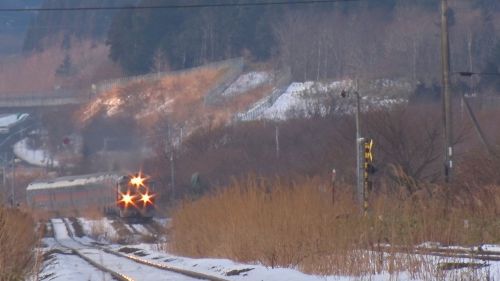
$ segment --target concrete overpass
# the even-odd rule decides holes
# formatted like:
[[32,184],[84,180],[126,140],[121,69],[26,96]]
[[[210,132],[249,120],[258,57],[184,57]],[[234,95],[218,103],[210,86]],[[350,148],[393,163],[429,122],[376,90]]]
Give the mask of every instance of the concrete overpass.
[[27,94],[20,93],[16,95],[13,94],[5,95],[0,94],[0,111],[4,112],[6,111],[11,112],[30,111],[39,108],[73,105],[77,105],[85,102],[91,99],[89,95],[76,94],[75,92],[51,92],[53,93]]

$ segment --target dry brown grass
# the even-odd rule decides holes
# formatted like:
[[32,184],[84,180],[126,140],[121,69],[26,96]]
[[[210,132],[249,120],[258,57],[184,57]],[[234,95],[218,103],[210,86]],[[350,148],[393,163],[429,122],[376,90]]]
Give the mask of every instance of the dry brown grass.
[[33,220],[29,215],[16,209],[7,209],[0,206],[0,280],[23,280],[32,271],[31,269],[35,266],[37,254],[34,250],[35,245],[37,241],[37,237]]
[[366,217],[362,216],[349,191],[350,186],[339,186],[333,207],[327,184],[317,179],[310,179],[296,183],[250,178],[243,181],[235,181],[232,186],[193,202],[184,202],[173,214],[170,250],[180,254],[196,257],[223,257],[245,262],[260,262],[266,265],[287,267],[296,266],[307,272],[326,274],[368,275],[383,270],[394,274],[403,270],[413,274],[429,273],[429,266],[424,257],[396,253],[384,255],[377,251],[377,245],[412,246],[428,241],[464,245],[478,243],[492,243],[500,241],[500,226],[498,222],[500,195],[497,187],[482,187],[478,193],[488,193],[479,200],[464,200],[462,195],[450,196],[443,187],[428,187],[435,193],[431,196],[420,193],[408,197],[404,188],[402,193],[386,192],[383,187],[371,199],[371,213]]
[[217,115],[216,111],[205,107],[204,98],[208,91],[213,88],[228,70],[227,67],[204,67],[195,70],[175,75],[168,75],[158,81],[152,82],[137,81],[112,88],[85,106],[76,114],[76,118],[81,126],[85,126],[94,119],[103,116],[110,116],[133,115],[140,126],[147,131],[158,123],[167,119],[172,123],[181,122],[191,123],[203,120],[208,116]]

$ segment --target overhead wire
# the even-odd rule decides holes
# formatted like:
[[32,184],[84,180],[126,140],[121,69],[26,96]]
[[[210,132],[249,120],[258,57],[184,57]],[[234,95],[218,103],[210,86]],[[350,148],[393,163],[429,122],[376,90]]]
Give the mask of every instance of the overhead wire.
[[78,11],[101,10],[133,10],[156,9],[179,9],[223,7],[241,7],[264,6],[291,5],[325,4],[331,3],[354,2],[364,1],[362,0],[314,0],[278,1],[275,0],[271,1],[250,2],[238,3],[233,3],[189,4],[170,4],[154,5],[132,6],[99,6],[77,7],[35,7],[13,8],[0,8],[0,12],[32,12],[55,11]]

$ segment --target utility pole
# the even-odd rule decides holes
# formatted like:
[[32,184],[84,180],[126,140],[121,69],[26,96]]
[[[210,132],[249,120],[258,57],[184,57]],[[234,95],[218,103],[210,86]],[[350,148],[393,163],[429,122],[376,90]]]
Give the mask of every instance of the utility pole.
[[172,145],[171,150],[170,160],[171,164],[171,176],[172,194],[172,199],[175,200],[175,177],[174,160],[175,156],[174,155],[174,149]]
[[276,158],[279,159],[280,150],[279,143],[279,128],[276,124],[275,131],[275,138],[276,154]]
[[16,160],[15,156],[13,156],[12,161],[12,173],[11,190],[11,207],[14,207],[15,205],[15,158]]
[[443,112],[444,134],[445,147],[444,168],[445,182],[450,182],[452,174],[453,163],[452,160],[453,151],[452,142],[452,114],[450,90],[450,83],[449,79],[450,65],[449,44],[448,25],[448,0],[441,0],[441,45],[442,79],[442,96]]
[[[363,202],[364,194],[363,196],[364,188],[363,169],[362,164],[363,160],[362,157],[363,155],[361,149],[365,139],[361,137],[360,130],[360,113],[361,109],[360,104],[361,97],[356,89],[353,93],[356,97],[356,111],[355,115],[356,133],[355,145],[356,153],[356,197],[362,211],[363,209]],[[344,90],[341,93],[341,97],[346,98],[350,93]]]
[[356,190],[358,202],[362,207],[364,195],[364,183],[363,176],[362,157],[362,153],[361,151],[364,138],[361,137],[360,130],[360,96],[358,92],[355,92],[356,98],[356,117],[355,115],[356,123],[356,148],[357,168],[356,172],[357,180],[357,190]]
[[174,142],[170,126],[168,126],[168,130],[167,135],[168,133],[167,139],[165,143],[165,149],[167,153],[170,152],[170,165],[171,179],[171,183],[172,201],[176,200],[175,199],[175,169],[174,167],[175,163],[174,146]]

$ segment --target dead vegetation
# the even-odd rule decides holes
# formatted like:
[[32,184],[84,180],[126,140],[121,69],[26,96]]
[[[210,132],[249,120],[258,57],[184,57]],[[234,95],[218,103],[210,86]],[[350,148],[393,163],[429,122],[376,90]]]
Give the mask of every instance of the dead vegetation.
[[367,217],[362,216],[358,206],[353,200],[352,186],[342,185],[337,186],[336,202],[333,206],[328,183],[316,178],[293,182],[250,177],[244,180],[236,181],[229,187],[193,202],[184,202],[173,215],[170,249],[179,254],[197,257],[223,257],[245,262],[258,262],[273,267],[298,267],[307,272],[318,274],[366,275],[384,270],[393,273],[408,271],[416,274],[426,268],[425,257],[405,256],[395,250],[392,254],[385,255],[378,252],[378,245],[406,246],[410,247],[429,241],[439,242],[445,245],[471,245],[481,243],[500,243],[498,217],[500,210],[500,193],[497,187],[477,187],[475,199],[469,198],[468,192],[456,192],[453,197],[447,194],[450,190],[445,186],[431,186],[432,195],[408,195],[404,188],[399,193],[386,186],[382,186],[372,195],[370,213]]
[[[352,185],[355,165],[352,146],[353,120],[343,116],[312,118],[308,120],[292,120],[281,123],[252,123],[207,131],[194,136],[184,143],[184,151],[176,164],[178,184],[190,174],[185,171],[198,171],[205,190],[212,190],[203,195],[192,196],[188,182],[183,190],[194,200],[185,200],[174,211],[170,237],[169,250],[188,256],[229,258],[244,262],[257,262],[270,266],[297,267],[306,272],[317,274],[335,274],[363,276],[385,271],[396,277],[403,271],[415,278],[434,280],[444,274],[436,266],[435,261],[426,256],[410,255],[399,250],[428,242],[466,246],[487,243],[500,243],[500,190],[499,179],[500,158],[485,152],[477,143],[474,133],[465,120],[457,120],[456,149],[456,164],[451,184],[444,183],[441,178],[441,157],[442,139],[438,115],[434,107],[409,106],[383,112],[372,112],[363,115],[365,129],[375,140],[375,164],[378,170],[373,178],[374,186],[370,198],[370,211],[368,216],[361,215],[359,205],[355,202]],[[337,168],[335,202],[333,206],[329,173],[331,167]],[[279,126],[280,152],[276,153],[275,126]],[[378,245],[391,245],[389,253],[382,254]],[[469,271],[471,280],[481,280],[484,276]],[[487,130],[491,139],[495,131]],[[229,181],[231,175],[238,179]],[[246,178],[245,173],[254,173]]]
[[0,280],[12,281],[17,280],[22,280],[39,266],[38,261],[38,254],[35,250],[35,246],[37,242],[37,236],[35,233],[35,225],[31,217],[26,213],[21,212],[17,209],[8,209],[0,206]]
[[218,81],[227,71],[227,67],[206,67],[175,75],[168,75],[161,79],[153,82],[137,81],[114,86],[87,105],[76,115],[81,126],[85,126],[100,116],[115,117],[125,114],[132,115],[136,122],[147,130],[166,118],[172,123],[179,122],[193,123],[201,120],[203,116],[217,113],[204,106],[204,98],[208,91],[215,86]]

